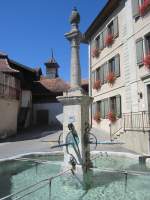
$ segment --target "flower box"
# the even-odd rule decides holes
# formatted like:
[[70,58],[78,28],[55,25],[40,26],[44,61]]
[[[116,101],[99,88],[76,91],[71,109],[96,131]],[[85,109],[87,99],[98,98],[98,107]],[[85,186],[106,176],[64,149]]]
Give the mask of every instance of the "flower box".
[[100,80],[96,80],[93,85],[93,89],[96,89],[97,90],[101,88],[101,81]]
[[112,123],[116,122],[117,118],[115,113],[113,112],[109,112],[108,114],[108,118]]
[[95,58],[99,57],[100,52],[99,48],[93,48],[92,51],[92,57],[97,57]]
[[144,16],[147,11],[150,7],[150,0],[144,0],[144,1],[139,7],[139,12],[141,16]]
[[114,73],[112,72],[111,72],[107,75],[106,79],[107,78],[108,83],[113,84],[114,84],[114,83],[116,79],[116,77]]
[[145,66],[149,69],[150,69],[150,54],[149,54],[145,56],[143,62]]
[[113,35],[112,34],[108,34],[105,39],[105,45],[108,46],[112,45],[113,41]]
[[101,119],[100,112],[96,112],[94,116],[94,120],[98,123],[100,123]]

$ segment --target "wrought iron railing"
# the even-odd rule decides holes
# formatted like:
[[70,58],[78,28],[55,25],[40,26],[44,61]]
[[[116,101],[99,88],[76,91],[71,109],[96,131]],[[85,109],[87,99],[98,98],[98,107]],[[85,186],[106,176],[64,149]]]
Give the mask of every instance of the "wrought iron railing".
[[135,112],[127,113],[123,114],[123,127],[124,131],[132,130],[141,131],[146,131],[150,130],[150,112],[144,111],[140,111],[142,112]]
[[134,112],[126,113],[122,114],[122,118],[118,119],[114,124],[110,124],[110,140],[113,140],[117,138],[122,133],[126,131],[140,131],[144,132],[146,131],[150,131],[150,112],[146,111],[142,111],[140,112]]
[[118,134],[120,134],[121,129],[122,131],[123,124],[123,120],[124,119],[120,118],[119,119],[118,118],[114,124],[112,123],[109,124],[110,130],[110,140],[114,140]]

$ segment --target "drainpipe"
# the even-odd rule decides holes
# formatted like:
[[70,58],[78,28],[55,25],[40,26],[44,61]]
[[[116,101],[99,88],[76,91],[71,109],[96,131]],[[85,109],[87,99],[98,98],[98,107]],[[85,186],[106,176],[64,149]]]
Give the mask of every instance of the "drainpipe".
[[[89,96],[92,96],[92,86],[91,88],[92,84],[91,81],[92,83],[91,78],[91,55],[90,57],[91,53],[91,47],[90,42],[89,40],[88,47],[88,56],[89,70]],[[90,125],[92,128],[92,103],[90,106],[90,111],[89,109],[90,115]]]

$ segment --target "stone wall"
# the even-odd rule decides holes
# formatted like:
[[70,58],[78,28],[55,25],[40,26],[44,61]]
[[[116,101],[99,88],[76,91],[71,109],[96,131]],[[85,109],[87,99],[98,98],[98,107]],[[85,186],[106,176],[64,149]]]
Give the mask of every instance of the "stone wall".
[[37,112],[41,110],[47,110],[48,112],[48,124],[52,126],[54,125],[58,125],[62,124],[59,122],[62,121],[63,116],[62,118],[63,107],[61,103],[41,103],[37,104],[34,104],[33,107],[33,112],[34,124],[37,124]]
[[17,121],[19,106],[19,101],[15,100],[4,99],[0,98],[0,138],[4,138],[10,135],[16,134],[17,130]]
[[128,131],[126,132],[122,135],[121,136],[120,140],[125,143],[123,146],[128,149],[137,153],[142,154],[149,154],[150,152],[150,134],[149,132],[145,132],[144,134],[144,132],[132,131]]

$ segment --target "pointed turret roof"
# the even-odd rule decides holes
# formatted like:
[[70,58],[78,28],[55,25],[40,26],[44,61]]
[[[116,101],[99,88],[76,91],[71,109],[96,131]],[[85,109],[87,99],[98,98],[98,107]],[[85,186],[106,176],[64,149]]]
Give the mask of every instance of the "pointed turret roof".
[[59,68],[59,66],[55,59],[53,53],[53,49],[51,53],[51,58],[45,63],[46,67],[48,67]]

